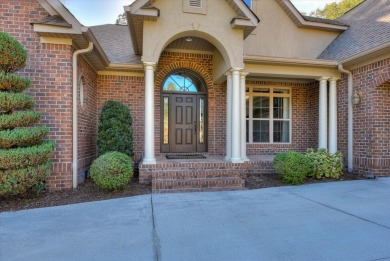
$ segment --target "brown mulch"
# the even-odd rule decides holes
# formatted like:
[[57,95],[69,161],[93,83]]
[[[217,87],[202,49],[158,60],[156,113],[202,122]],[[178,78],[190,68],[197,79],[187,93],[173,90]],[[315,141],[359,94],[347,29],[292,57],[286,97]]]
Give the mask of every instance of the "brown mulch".
[[101,189],[88,178],[84,183],[79,185],[74,191],[73,189],[53,192],[44,192],[38,195],[34,195],[27,197],[18,197],[0,198],[0,212],[7,211],[13,211],[36,208],[48,207],[72,204],[86,202],[97,201],[118,198],[140,195],[149,194],[151,193],[151,185],[138,184],[138,178],[133,178],[126,186],[123,190],[108,192]]
[[[119,191],[107,192],[101,189],[89,179],[88,179],[75,190],[67,190],[56,192],[44,192],[40,194],[27,197],[18,197],[0,198],[0,212],[9,211],[15,211],[36,208],[48,207],[72,204],[78,203],[95,201],[119,198],[139,195],[150,194],[151,192],[151,185],[138,184],[138,178],[134,177],[124,189]],[[245,185],[247,189],[255,189],[271,187],[286,186],[277,175],[267,174],[269,175],[251,175],[247,177]],[[345,173],[341,180],[353,180],[364,179],[364,177],[355,174]],[[314,179],[307,179],[305,184],[338,181],[334,179],[324,179],[320,180]]]

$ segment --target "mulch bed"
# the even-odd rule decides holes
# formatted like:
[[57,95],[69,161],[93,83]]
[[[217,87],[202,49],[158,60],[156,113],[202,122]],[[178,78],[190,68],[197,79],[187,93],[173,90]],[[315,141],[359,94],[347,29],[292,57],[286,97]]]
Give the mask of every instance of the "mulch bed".
[[[124,189],[120,191],[107,192],[102,190],[89,179],[88,179],[75,190],[68,190],[57,192],[44,192],[38,195],[31,195],[27,197],[18,197],[0,198],[0,212],[9,211],[15,211],[36,208],[48,207],[87,202],[134,196],[138,195],[151,194],[151,185],[138,184],[138,178],[134,177]],[[247,189],[255,189],[271,187],[286,186],[278,176],[269,174],[267,175],[251,175],[247,177],[245,185]],[[364,177],[353,174],[345,173],[341,180],[351,180],[364,179]],[[305,184],[337,181],[333,179],[324,179],[320,180],[314,179],[307,179]]]

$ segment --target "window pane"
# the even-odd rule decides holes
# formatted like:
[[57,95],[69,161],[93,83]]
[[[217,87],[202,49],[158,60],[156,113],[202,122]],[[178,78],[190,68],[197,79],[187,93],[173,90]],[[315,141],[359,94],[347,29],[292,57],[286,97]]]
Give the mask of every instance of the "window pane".
[[249,118],[249,95],[246,95],[246,118]]
[[269,142],[269,121],[258,120],[254,120],[253,123],[253,142]]
[[205,102],[203,98],[201,98],[199,99],[200,107],[199,105],[200,110],[199,113],[200,117],[199,122],[199,142],[200,144],[204,144],[205,142]]
[[270,98],[268,97],[258,97],[254,96],[253,99],[253,118],[269,118],[269,112]]
[[249,120],[246,120],[246,142],[249,143]]
[[273,131],[273,136],[274,142],[290,142],[289,139],[290,134],[289,130],[290,122],[288,121],[274,121],[273,126],[274,130]]
[[282,94],[289,94],[290,92],[290,90],[288,89],[274,89],[273,93]]
[[252,0],[244,0],[244,1],[249,8],[253,7],[251,5]]
[[281,97],[274,97],[273,100],[274,104],[272,105],[274,106],[273,111],[273,118],[276,119],[289,119],[290,117],[289,108],[290,110],[290,102],[289,98]]
[[270,93],[270,89],[268,88],[255,88],[257,87],[253,88],[253,92],[256,93]]
[[169,97],[165,97],[163,98],[164,108],[163,125],[164,125],[163,132],[164,137],[163,140],[163,144],[168,144],[169,142],[168,136],[169,137],[168,133],[169,129],[168,124],[169,126],[169,115],[168,111],[169,105]]

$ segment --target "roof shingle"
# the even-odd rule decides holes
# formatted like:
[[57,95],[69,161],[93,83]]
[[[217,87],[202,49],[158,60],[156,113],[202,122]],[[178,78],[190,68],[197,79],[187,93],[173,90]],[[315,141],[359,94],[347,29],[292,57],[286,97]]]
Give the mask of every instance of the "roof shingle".
[[321,59],[340,61],[357,54],[383,44],[390,42],[390,0],[367,0],[340,17],[337,21],[349,25],[349,29],[341,34],[326,48],[318,58]]

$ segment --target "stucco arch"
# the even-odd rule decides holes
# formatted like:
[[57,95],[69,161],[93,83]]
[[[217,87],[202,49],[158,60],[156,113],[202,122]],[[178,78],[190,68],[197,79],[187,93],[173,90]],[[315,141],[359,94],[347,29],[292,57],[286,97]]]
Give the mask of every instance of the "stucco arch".
[[242,68],[244,67],[243,60],[243,40],[242,33],[236,37],[227,37],[209,28],[205,28],[208,30],[194,30],[194,25],[186,25],[184,26],[179,26],[170,30],[168,33],[159,35],[158,39],[150,39],[144,43],[144,47],[142,59],[143,62],[158,62],[160,55],[169,44],[178,39],[184,37],[198,37],[207,40],[216,47],[222,56],[227,68],[237,67]]

